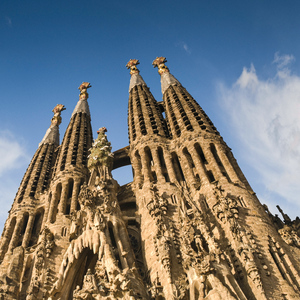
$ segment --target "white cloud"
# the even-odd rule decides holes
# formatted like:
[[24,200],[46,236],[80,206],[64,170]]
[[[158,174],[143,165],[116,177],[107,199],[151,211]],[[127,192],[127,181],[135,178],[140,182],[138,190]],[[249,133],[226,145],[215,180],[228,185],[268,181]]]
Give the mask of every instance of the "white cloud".
[[231,87],[228,87],[223,84],[219,84],[219,99],[226,114],[229,118],[232,132],[242,144],[243,155],[248,165],[252,167],[258,175],[265,186],[267,192],[277,193],[276,194],[295,204],[300,205],[300,131],[300,77],[290,73],[289,65],[295,58],[291,55],[280,55],[276,53],[273,63],[277,65],[277,70],[273,77],[266,80],[260,80],[252,64],[250,69],[244,68],[241,75]]
[[29,161],[29,157],[27,154],[25,149],[20,142],[10,131],[6,130],[2,130],[0,133],[0,199],[0,203],[1,207],[0,214],[0,233],[8,215],[7,212],[10,208],[12,204],[19,185],[20,184],[20,180],[25,172],[24,168]]
[[17,139],[11,132],[7,131],[0,131],[0,177],[7,171],[11,170],[19,167],[21,162],[24,162],[24,160],[27,160],[27,156],[23,148],[20,143]]
[[285,69],[288,71],[289,70],[285,68],[291,63],[291,62],[295,60],[295,57],[292,55],[279,55],[279,52],[276,52],[274,56],[273,64],[274,63],[276,64],[278,69],[280,70]]

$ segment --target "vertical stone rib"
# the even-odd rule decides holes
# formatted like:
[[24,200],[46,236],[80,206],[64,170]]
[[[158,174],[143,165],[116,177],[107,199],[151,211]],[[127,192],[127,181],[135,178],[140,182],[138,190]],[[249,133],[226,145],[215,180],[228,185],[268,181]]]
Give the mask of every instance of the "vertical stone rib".
[[30,213],[28,221],[24,235],[22,243],[22,245],[24,248],[28,247],[29,242],[31,238],[31,235],[35,219],[35,215],[31,214]]
[[176,106],[174,110],[174,106],[172,102],[173,99],[172,98],[168,91],[163,95],[164,104],[165,104],[166,119],[171,128],[172,136],[177,136],[177,137],[181,136],[181,133],[183,125],[181,121],[181,117],[180,114],[176,108]]
[[34,168],[40,153],[41,149],[41,147],[39,147],[39,148],[35,154],[24,176],[22,181],[18,192],[16,198],[19,204],[22,201],[26,190],[28,186],[28,183],[30,179]]
[[[27,196],[34,197],[35,195],[36,189],[37,191],[39,184],[41,187],[40,175],[41,177],[41,171],[42,171],[45,160],[48,147],[48,145],[42,145],[42,150],[41,148],[40,154],[35,166],[36,166],[33,170],[31,178],[29,181],[27,188],[25,192],[25,196]],[[47,164],[48,163],[44,164],[47,165]]]
[[57,173],[64,170],[66,162],[68,151],[71,138],[73,126],[75,121],[75,117],[74,115],[71,119],[67,129],[64,136],[59,155],[57,159],[57,163],[56,172]]
[[132,93],[130,93],[129,96],[128,116],[128,128],[129,140],[131,144],[136,138],[136,128],[134,115],[133,110],[133,104]]
[[65,213],[67,200],[68,186],[69,182],[68,184],[62,184],[62,188],[61,195],[60,199],[59,206],[58,210],[63,214]]
[[202,184],[208,184],[209,182],[208,176],[207,175],[207,171],[205,167],[203,162],[202,161],[197,152],[193,146],[189,146],[188,149],[192,157],[195,164],[197,170],[199,174],[200,178]]
[[186,151],[183,150],[187,148],[184,148],[181,153],[180,157],[182,162],[181,167],[184,173],[187,183],[190,187],[190,188],[194,189],[196,184],[195,177],[191,163],[188,158],[186,153],[187,149]]
[[165,160],[166,164],[167,171],[169,175],[170,179],[170,180],[172,183],[176,183],[178,182],[176,176],[174,169],[173,163],[172,162],[172,158],[169,152],[165,152],[164,155]]
[[224,175],[222,174],[216,161],[211,151],[210,147],[203,147],[203,152],[205,156],[206,157],[208,162],[208,166],[209,166],[216,180],[220,180],[221,182],[224,178]]
[[144,149],[143,150],[140,154],[141,158],[142,170],[144,177],[144,181],[145,183],[149,183],[151,180],[151,170],[149,169],[149,165],[147,156]]
[[14,217],[10,220],[9,225],[5,230],[4,228],[5,232],[1,240],[0,258],[0,260],[1,262],[4,257],[4,256],[8,249],[12,236],[13,235],[16,224],[16,217]]
[[218,153],[220,159],[231,180],[232,181],[236,183],[241,182],[233,167],[231,163],[226,155],[225,151],[221,145],[217,144],[216,145],[216,149]]
[[9,249],[7,250],[11,251],[16,247],[20,238],[20,236],[24,220],[23,214],[21,217],[17,218],[17,220],[11,240],[9,245]]
[[41,184],[38,189],[37,192],[43,192],[48,186],[49,180],[51,176],[52,172],[52,166],[54,165],[55,157],[55,149],[54,145],[49,145],[46,160],[43,167],[41,179]]
[[162,167],[160,163],[160,160],[158,155],[158,151],[157,149],[153,151],[152,156],[153,157],[154,165],[156,172],[158,181],[162,182],[166,182],[165,177],[163,175]]
[[134,155],[132,157],[132,165],[134,172],[134,179],[138,186],[141,187],[143,185],[143,181],[142,168],[141,158],[138,151],[135,151]]
[[71,213],[75,211],[77,208],[77,201],[79,200],[77,200],[80,188],[81,183],[78,179],[74,181],[73,191],[72,193],[71,206],[70,211]]
[[66,159],[66,167],[72,164],[73,165],[77,164],[76,163],[76,160],[78,147],[78,143],[80,130],[81,116],[82,113],[76,113],[75,116],[74,124],[72,130],[69,146]]
[[186,130],[193,131],[193,128],[191,124],[188,116],[186,112],[186,107],[185,109],[183,103],[181,102],[177,94],[176,87],[171,85],[165,92],[166,96],[170,98],[170,102],[169,102],[172,107],[173,110],[176,117],[181,130],[182,131]]
[[199,127],[203,130],[207,130],[216,134],[219,135],[219,133],[215,127],[212,122],[200,106],[194,99],[187,91],[185,88],[180,85],[181,86],[174,86],[174,90],[175,90],[177,95],[181,101],[182,105],[184,106],[190,117],[190,120],[194,127],[195,128]]

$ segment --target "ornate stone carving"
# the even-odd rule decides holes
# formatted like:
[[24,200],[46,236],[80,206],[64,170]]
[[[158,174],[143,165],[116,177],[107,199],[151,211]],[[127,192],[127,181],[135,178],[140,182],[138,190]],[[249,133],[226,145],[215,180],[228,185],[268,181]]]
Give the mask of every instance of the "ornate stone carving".
[[163,216],[166,215],[168,207],[168,202],[165,196],[163,195],[158,195],[157,190],[156,188],[152,186],[151,192],[152,196],[150,200],[146,205],[151,217],[155,219],[157,225],[160,226]]
[[44,228],[45,236],[45,245],[46,257],[50,257],[50,256],[55,245],[54,239],[54,235],[53,234],[48,227],[46,227]]
[[300,248],[300,238],[297,234],[296,231],[294,231],[292,227],[288,225],[284,225],[284,227],[283,228],[278,230],[278,231],[282,238],[288,245],[295,246],[299,248]]
[[105,181],[112,178],[111,173],[112,168],[113,164],[113,153],[111,153],[111,144],[112,143],[108,142],[106,134],[107,130],[104,126],[97,131],[98,135],[97,139],[94,142],[90,151],[91,152],[88,158],[88,169],[92,172],[91,177],[93,177],[93,172],[97,169],[101,181]]
[[153,62],[152,64],[153,66],[158,68],[158,72],[160,75],[166,72],[169,73],[169,71],[168,67],[163,63],[167,62],[166,58],[164,57],[157,57]]
[[150,200],[146,206],[149,212],[151,217],[155,220],[156,228],[156,233],[153,239],[156,251],[156,254],[158,258],[162,263],[169,276],[171,275],[171,259],[170,255],[171,239],[170,231],[169,220],[165,219],[167,214],[168,206],[168,202],[163,195],[159,195],[156,187],[152,186],[151,191],[152,196]]
[[[237,202],[234,198],[232,198],[227,194],[225,197],[223,194],[224,191],[221,186],[217,186],[215,191],[215,195],[218,201],[216,205],[212,208],[216,215],[223,223],[228,225],[235,244],[235,250],[236,248],[240,259],[247,274],[261,293],[262,299],[266,299],[262,284],[262,283],[258,268],[255,261],[255,253],[259,257],[260,255],[257,249],[253,236],[244,229],[238,222],[239,214]],[[262,262],[265,268],[268,267]],[[251,243],[249,237],[250,237],[252,241]]]
[[61,124],[61,120],[62,120],[61,116],[61,112],[66,109],[64,105],[60,104],[57,104],[52,111],[54,114],[53,118],[51,120],[51,124],[53,125],[57,125],[57,126]]
[[165,300],[164,294],[163,291],[163,285],[162,287],[160,280],[159,282],[159,278],[158,273],[156,277],[156,278],[151,287],[148,288],[148,292],[151,298],[151,300]]
[[86,82],[83,82],[79,87],[78,89],[80,90],[79,100],[87,100],[89,95],[88,96],[87,89],[91,87],[90,83]]
[[131,59],[127,64],[126,66],[128,70],[129,69],[130,69],[130,73],[131,75],[135,74],[139,74],[139,71],[136,66],[139,64],[139,60],[135,59]]
[[24,260],[24,249],[22,246],[18,246],[20,247],[15,248],[13,252],[12,258],[8,268],[7,275],[2,278],[0,278],[0,298],[1,300],[10,299],[17,299],[18,297],[20,284],[19,283],[22,271],[23,264]]

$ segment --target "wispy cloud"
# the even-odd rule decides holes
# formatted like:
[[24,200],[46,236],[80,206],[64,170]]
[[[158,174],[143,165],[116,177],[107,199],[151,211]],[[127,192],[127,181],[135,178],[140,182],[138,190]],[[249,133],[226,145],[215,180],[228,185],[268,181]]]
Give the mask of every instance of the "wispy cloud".
[[10,132],[6,130],[7,131],[0,131],[0,178],[7,171],[17,168],[21,165],[20,164],[28,159],[23,148],[16,137]]
[[191,52],[187,44],[185,43],[183,43],[183,48],[189,55]]
[[12,25],[12,21],[10,17],[6,16],[5,15],[6,26],[7,24],[10,28]]
[[178,43],[177,42],[176,46],[179,47],[184,50],[187,54],[191,54],[191,51],[189,47],[186,42],[182,41]]
[[[2,130],[0,133],[0,203],[1,207],[0,214],[0,233],[2,230],[2,228],[7,217],[7,212],[11,206],[13,202],[14,197],[17,191],[21,176],[24,171],[24,167],[28,164],[30,158],[27,154],[25,147],[20,143],[19,139],[8,130]],[[19,180],[15,179],[19,177]]]
[[253,65],[248,69],[244,68],[241,75],[231,87],[226,86],[223,84],[219,84],[219,99],[227,115],[230,119],[233,133],[242,143],[243,154],[246,161],[256,172],[264,184],[267,191],[275,193],[299,206],[300,183],[300,77],[292,74],[289,67],[294,58],[292,55],[280,55],[276,52],[273,63],[276,64],[277,70],[273,77],[264,80],[260,80]]

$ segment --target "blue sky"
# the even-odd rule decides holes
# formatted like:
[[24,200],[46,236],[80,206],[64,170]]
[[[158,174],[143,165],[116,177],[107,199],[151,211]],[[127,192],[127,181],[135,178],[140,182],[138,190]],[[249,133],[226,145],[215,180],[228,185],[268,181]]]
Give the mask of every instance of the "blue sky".
[[[62,113],[61,140],[78,98],[78,87],[82,81],[91,82],[89,103],[92,114],[92,125],[95,136],[99,127],[106,126],[114,150],[128,145],[127,128],[127,111],[129,71],[124,67],[130,58],[139,59],[141,74],[157,100],[161,101],[160,78],[151,63],[158,56],[165,56],[172,74],[185,86],[210,117],[233,152],[246,176],[262,203],[267,203],[270,209],[276,213],[275,205],[279,204],[293,218],[298,214],[300,206],[300,124],[299,120],[300,108],[300,45],[299,38],[300,20],[299,15],[300,5],[298,1],[135,1],[30,1],[2,0],[0,4],[0,78],[1,86],[0,159],[0,227],[4,223],[18,187],[30,160],[49,126],[53,107],[58,103],[64,104],[67,110]],[[124,172],[113,173],[121,183],[126,183],[125,174],[130,172],[127,167]]]

